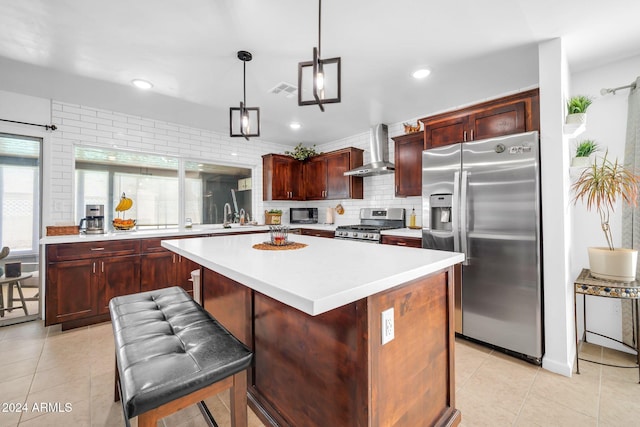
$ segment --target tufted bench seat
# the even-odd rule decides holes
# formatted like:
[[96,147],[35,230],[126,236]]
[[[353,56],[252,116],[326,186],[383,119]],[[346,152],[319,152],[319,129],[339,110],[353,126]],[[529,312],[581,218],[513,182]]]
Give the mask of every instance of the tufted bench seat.
[[180,287],[173,287],[113,298],[109,305],[114,335],[116,358],[116,391],[120,393],[127,426],[130,418],[138,416],[138,427],[156,426],[157,420],[194,404],[198,404],[205,415],[209,414],[202,400],[230,388],[231,418],[233,426],[247,426],[247,370],[252,360],[252,352],[231,334],[201,307]]

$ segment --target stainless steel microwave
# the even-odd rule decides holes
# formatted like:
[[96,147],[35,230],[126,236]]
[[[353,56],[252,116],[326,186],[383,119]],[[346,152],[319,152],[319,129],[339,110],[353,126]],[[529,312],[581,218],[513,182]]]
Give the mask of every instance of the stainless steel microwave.
[[314,224],[318,223],[318,208],[290,208],[290,224]]

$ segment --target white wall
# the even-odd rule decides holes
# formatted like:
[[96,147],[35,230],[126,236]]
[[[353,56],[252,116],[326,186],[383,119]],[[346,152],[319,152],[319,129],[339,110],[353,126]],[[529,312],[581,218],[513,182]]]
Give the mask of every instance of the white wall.
[[[572,157],[575,143],[583,139],[595,139],[602,148],[602,156],[607,148],[611,160],[617,158],[623,161],[627,119],[627,105],[629,90],[621,90],[615,95],[600,96],[600,89],[617,87],[627,85],[635,81],[640,74],[640,56],[635,57],[571,75],[571,95],[583,94],[594,97],[593,105],[589,106],[586,131],[570,143],[567,150]],[[582,268],[588,268],[587,246],[606,246],[606,241],[600,227],[599,217],[595,211],[588,212],[582,203],[578,202],[576,206],[572,206],[573,229],[571,245],[571,277],[577,277]],[[620,300],[589,297],[587,301],[588,326],[590,330],[621,340],[622,336],[620,309]],[[615,247],[621,247],[621,209],[617,208],[611,219],[611,224]],[[590,334],[588,340],[595,343],[625,351],[630,351],[625,347],[612,341]],[[581,316],[579,316],[579,335],[584,329]],[[579,297],[579,308],[583,297]],[[579,172],[573,172],[574,177]]]
[[573,300],[569,276],[569,258],[570,222],[568,196],[569,181],[568,166],[568,156],[563,148],[567,140],[563,135],[563,127],[565,112],[564,104],[568,83],[568,69],[562,39],[554,39],[539,44],[539,70],[540,90],[541,164],[542,219],[544,316],[545,352],[543,367],[554,372],[567,376],[571,375],[575,347],[573,329]]

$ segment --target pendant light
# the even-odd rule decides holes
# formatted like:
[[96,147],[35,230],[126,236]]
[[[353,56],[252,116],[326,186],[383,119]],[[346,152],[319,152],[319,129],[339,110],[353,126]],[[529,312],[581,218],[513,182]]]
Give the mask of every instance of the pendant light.
[[240,108],[234,107],[230,107],[230,137],[243,137],[247,140],[251,137],[260,137],[260,109],[257,107],[246,107],[246,63],[252,60],[252,56],[250,52],[244,51],[238,51],[237,56],[243,63],[243,100],[240,104]]
[[298,105],[318,105],[322,112],[324,109],[324,104],[341,102],[341,57],[326,59],[321,59],[321,0],[318,0],[319,7],[318,16],[318,46],[313,48],[313,57],[312,61],[298,63]]

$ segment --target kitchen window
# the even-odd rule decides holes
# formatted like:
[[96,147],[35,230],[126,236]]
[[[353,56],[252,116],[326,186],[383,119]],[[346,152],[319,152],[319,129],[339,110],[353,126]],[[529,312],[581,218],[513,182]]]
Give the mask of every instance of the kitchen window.
[[86,204],[103,204],[105,208],[105,223],[110,224],[116,214],[115,208],[123,192],[134,201],[133,208],[123,213],[127,218],[136,219],[138,229],[152,229],[177,227],[181,220],[180,213],[182,208],[183,218],[190,218],[193,225],[224,223],[223,214],[224,203],[229,203],[234,213],[243,209],[248,214],[251,210],[251,190],[244,185],[251,177],[251,169],[240,167],[198,162],[173,157],[111,149],[78,146],[75,150],[76,190],[76,218],[78,222],[84,215]]
[[31,137],[0,133],[0,201],[2,208],[0,215],[0,238],[1,246],[8,246],[11,250],[10,257],[21,256],[37,256],[38,250],[40,215],[40,163],[41,139]]

